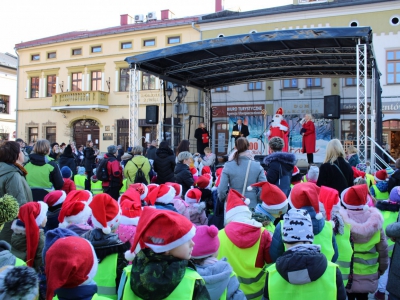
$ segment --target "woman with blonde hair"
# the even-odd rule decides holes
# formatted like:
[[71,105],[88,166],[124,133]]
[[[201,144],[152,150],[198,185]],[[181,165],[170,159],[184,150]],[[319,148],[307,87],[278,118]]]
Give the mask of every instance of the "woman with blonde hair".
[[325,160],[323,164],[321,165],[319,175],[317,182],[318,187],[323,185],[338,190],[339,194],[345,189],[353,185],[353,171],[349,163],[345,159],[345,153],[343,147],[341,143],[338,139],[333,139],[327,144]]
[[347,159],[350,165],[354,167],[356,167],[360,162],[358,154],[358,152],[357,148],[353,146],[349,146],[347,150]]

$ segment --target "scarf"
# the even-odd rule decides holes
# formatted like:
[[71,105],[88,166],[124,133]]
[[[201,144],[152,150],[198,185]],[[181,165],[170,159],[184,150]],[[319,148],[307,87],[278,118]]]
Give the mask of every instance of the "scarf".
[[27,170],[20,164],[17,162],[15,162],[14,165],[16,167],[22,172],[24,177],[28,174]]

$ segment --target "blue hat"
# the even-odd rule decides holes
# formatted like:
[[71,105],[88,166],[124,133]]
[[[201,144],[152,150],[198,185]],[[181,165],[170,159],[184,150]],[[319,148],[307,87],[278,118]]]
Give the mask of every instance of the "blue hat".
[[55,229],[47,231],[45,238],[45,241],[44,246],[42,252],[42,257],[43,263],[45,266],[45,261],[46,253],[48,250],[58,239],[63,238],[70,236],[79,236],[74,231],[64,228],[55,228]]
[[71,178],[72,173],[71,169],[67,166],[65,166],[61,168],[61,173],[63,178]]
[[86,172],[85,167],[78,167],[78,169],[77,173],[80,175],[85,175],[85,170]]
[[389,177],[394,173],[394,171],[391,167],[387,167],[389,168],[386,168],[386,171]]

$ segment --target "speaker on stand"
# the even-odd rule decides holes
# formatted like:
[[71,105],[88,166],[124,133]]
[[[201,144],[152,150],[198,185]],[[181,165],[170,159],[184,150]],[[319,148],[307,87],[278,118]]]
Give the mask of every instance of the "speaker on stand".
[[158,124],[159,108],[159,106],[157,105],[150,105],[146,106],[146,123],[149,124]]
[[339,119],[340,117],[340,96],[338,95],[331,95],[327,96],[324,96],[324,118],[327,119]]

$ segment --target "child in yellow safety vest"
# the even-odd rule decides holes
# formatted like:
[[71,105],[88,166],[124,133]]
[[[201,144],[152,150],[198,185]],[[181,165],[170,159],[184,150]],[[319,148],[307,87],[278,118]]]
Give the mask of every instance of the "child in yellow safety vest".
[[339,211],[345,224],[349,224],[352,238],[354,252],[350,266],[350,274],[346,289],[349,300],[356,299],[368,299],[368,293],[374,293],[378,287],[378,280],[379,276],[383,275],[388,266],[388,247],[385,235],[383,229],[383,218],[379,210],[373,207],[368,207],[367,202],[368,189],[367,185],[356,185],[344,190],[341,195],[341,202],[345,209],[342,206]]
[[[140,218],[132,247],[125,255],[128,260],[133,260],[133,264],[124,270],[125,280],[121,280],[121,285],[119,289],[123,294],[118,294],[124,299],[210,299],[210,297],[203,280],[190,260],[192,251],[194,244],[192,240],[195,234],[196,229],[191,222],[181,215],[175,212],[168,210],[155,209],[150,207],[144,207],[142,212]],[[141,250],[137,251],[137,245],[140,245]]]
[[319,174],[319,170],[318,166],[314,164],[310,164],[308,167],[308,171],[306,175],[303,176],[301,182],[303,183],[307,182],[311,182],[316,184],[316,183],[318,179]]
[[38,283],[37,274],[34,269],[26,266],[15,266],[7,265],[0,268],[0,299],[16,299],[33,300],[38,299]]
[[100,194],[103,193],[102,181],[99,180],[96,175],[97,170],[95,167],[93,170],[93,174],[90,179],[90,192],[94,195]]
[[346,294],[340,271],[337,265],[328,261],[322,253],[319,245],[312,244],[314,237],[312,220],[308,212],[302,209],[291,209],[285,214],[282,227],[283,235],[283,240],[286,250],[276,263],[271,266],[267,269],[267,273],[263,296],[267,300],[294,299],[315,299],[346,300]]
[[387,171],[385,169],[377,171],[374,175],[374,178],[376,182],[376,184],[372,185],[369,190],[372,196],[378,201],[387,200],[389,199],[388,182],[388,176]]
[[87,179],[86,171],[84,167],[78,167],[78,169],[77,173],[74,177],[74,181],[76,188],[76,190],[85,190],[86,183]]

